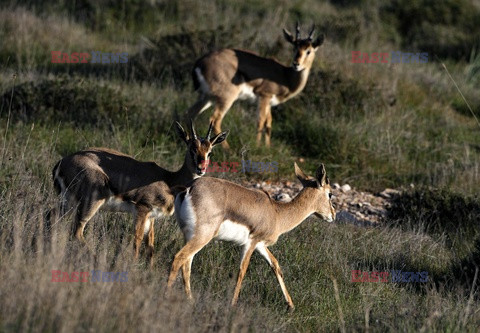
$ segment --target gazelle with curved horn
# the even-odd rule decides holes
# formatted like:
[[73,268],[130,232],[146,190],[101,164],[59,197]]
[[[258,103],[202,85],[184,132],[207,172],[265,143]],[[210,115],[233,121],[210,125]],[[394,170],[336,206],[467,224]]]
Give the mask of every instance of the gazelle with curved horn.
[[[313,40],[314,25],[310,31],[307,38],[300,38],[300,29],[297,22],[295,38],[287,30],[283,30],[285,39],[293,45],[295,51],[291,66],[285,66],[273,59],[265,58],[248,51],[244,51],[236,49],[224,49],[212,52],[202,57],[195,63],[192,75],[195,89],[200,93],[196,102],[187,112],[187,117],[192,120],[200,113],[207,109],[214,103],[215,107],[213,114],[210,119],[213,123],[215,133],[220,133],[223,118],[236,100],[249,98],[258,100],[257,145],[261,142],[262,134],[265,130],[265,144],[269,147],[272,128],[272,122],[271,107],[284,102],[300,93],[305,87],[317,49],[323,42],[324,38],[323,34]],[[223,146],[228,149],[228,144],[224,140]]]
[[61,198],[60,213],[63,215],[75,208],[74,233],[77,239],[85,243],[83,232],[87,223],[97,212],[100,208],[112,211],[133,213],[136,221],[134,246],[135,258],[139,256],[139,249],[145,234],[148,234],[148,254],[151,265],[153,261],[154,227],[154,219],[163,215],[172,215],[174,211],[174,195],[171,188],[180,185],[184,185],[205,174],[209,156],[214,146],[225,140],[228,134],[228,130],[219,134],[210,139],[212,128],[212,122],[205,138],[197,137],[192,121],[190,125],[191,138],[180,124],[176,121],[176,127],[178,134],[187,145],[187,149],[182,167],[177,172],[169,171],[159,166],[154,162],[142,162],[120,152],[106,148],[91,148],[77,152],[61,159],[52,170],[54,185]]
[[306,176],[295,163],[295,172],[303,187],[302,191],[290,202],[286,203],[274,201],[267,193],[257,190],[249,189],[222,179],[207,177],[195,180],[187,190],[178,194],[175,200],[175,214],[179,225],[186,239],[186,245],[175,255],[168,281],[168,289],[172,286],[181,267],[187,296],[191,299],[190,278],[191,264],[195,255],[213,239],[232,241],[243,247],[243,251],[237,283],[232,301],[233,306],[237,302],[242,282],[252,254],[255,250],[264,257],[273,270],[276,276],[289,307],[293,309],[294,305],[285,285],[282,272],[278,262],[267,247],[275,243],[280,235],[289,231],[297,226],[309,216],[313,214],[329,222],[335,220],[335,211],[331,202],[331,190],[323,163],[317,170],[315,178]]

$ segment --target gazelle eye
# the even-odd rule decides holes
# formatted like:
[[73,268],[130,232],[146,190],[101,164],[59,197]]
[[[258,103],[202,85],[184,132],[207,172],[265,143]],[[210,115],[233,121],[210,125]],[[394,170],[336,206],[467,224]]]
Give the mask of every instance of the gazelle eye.
[[329,193],[329,197],[330,199],[334,196],[333,195],[332,193]]
[[312,52],[309,50],[305,53],[308,55]]

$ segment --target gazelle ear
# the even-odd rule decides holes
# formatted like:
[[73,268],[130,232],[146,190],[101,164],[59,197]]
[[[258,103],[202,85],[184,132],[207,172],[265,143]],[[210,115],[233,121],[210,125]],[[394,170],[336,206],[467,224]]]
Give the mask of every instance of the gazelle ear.
[[283,29],[284,38],[290,43],[292,44],[296,44],[295,43],[294,39],[290,32],[285,29]]
[[186,132],[179,122],[176,121],[175,123],[176,125],[176,129],[178,134],[186,144],[188,141],[188,136]]
[[297,177],[300,181],[307,180],[308,178],[300,168],[297,164],[298,163],[294,162],[295,173]]
[[313,47],[316,48],[323,44],[325,36],[326,35],[322,34],[321,35],[320,34],[312,44]]
[[[316,171],[316,178],[320,186],[325,186],[327,183],[327,179],[326,172],[323,162],[318,169]],[[328,181],[329,183],[329,180]]]
[[318,187],[317,184],[318,183],[314,180],[311,180],[299,167],[295,161],[294,165],[295,169],[295,173],[297,177],[304,187]]
[[222,132],[214,136],[211,140],[212,147],[213,146],[214,146],[221,143],[222,142],[226,139],[229,133],[229,130]]

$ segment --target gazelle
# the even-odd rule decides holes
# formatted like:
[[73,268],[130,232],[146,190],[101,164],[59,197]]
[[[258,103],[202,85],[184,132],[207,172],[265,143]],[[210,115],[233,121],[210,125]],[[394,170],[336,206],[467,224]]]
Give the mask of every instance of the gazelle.
[[187,150],[182,167],[176,173],[162,168],[153,162],[142,162],[120,152],[105,148],[91,148],[77,152],[62,159],[56,164],[52,171],[55,188],[61,196],[60,213],[63,215],[76,206],[74,233],[77,239],[85,243],[83,232],[86,225],[100,208],[112,211],[133,213],[136,221],[134,246],[135,258],[139,256],[139,249],[145,234],[148,234],[148,256],[153,264],[154,219],[163,215],[172,216],[174,209],[174,195],[171,187],[185,184],[205,174],[212,147],[224,141],[229,131],[218,134],[211,138],[212,128],[211,122],[205,139],[197,136],[192,122],[190,137],[177,121],[176,126],[178,134],[187,145]]
[[[306,38],[302,39],[300,35],[300,30],[297,22],[295,39],[287,30],[283,30],[285,39],[294,46],[294,58],[290,67],[285,66],[273,59],[261,57],[251,52],[234,49],[222,49],[208,54],[196,61],[192,74],[195,88],[200,94],[196,102],[187,112],[188,119],[192,119],[215,103],[215,109],[210,119],[213,123],[215,133],[220,133],[222,120],[235,101],[239,99],[258,99],[257,145],[261,143],[262,134],[265,129],[265,145],[270,147],[270,141],[272,126],[271,106],[278,105],[299,94],[305,87],[317,49],[323,42],[324,38],[323,34],[313,41],[314,25]],[[228,143],[224,140],[223,147],[228,149]]]
[[208,177],[195,180],[187,190],[176,195],[175,203],[175,215],[186,240],[186,244],[175,256],[167,284],[168,288],[172,286],[181,267],[182,269],[185,291],[188,297],[192,298],[190,286],[190,276],[192,260],[196,254],[213,239],[235,242],[243,247],[243,251],[238,278],[232,301],[233,306],[237,302],[242,282],[254,250],[264,257],[273,270],[276,276],[289,307],[293,309],[294,305],[285,285],[282,272],[277,260],[267,247],[275,243],[280,235],[293,229],[309,216],[313,214],[329,222],[335,221],[335,211],[331,202],[331,189],[323,164],[316,170],[316,178],[307,177],[295,162],[295,172],[303,187],[302,191],[290,202],[286,203],[274,201],[266,192],[246,188],[226,180]]

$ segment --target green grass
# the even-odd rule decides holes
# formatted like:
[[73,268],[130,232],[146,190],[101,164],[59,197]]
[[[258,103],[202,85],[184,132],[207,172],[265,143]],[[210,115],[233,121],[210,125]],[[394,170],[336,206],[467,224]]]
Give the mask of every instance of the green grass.
[[[480,106],[475,38],[478,34],[479,1],[448,1],[440,5],[427,1],[343,1],[286,3],[281,1],[247,2],[208,1],[200,3],[174,1],[144,4],[134,1],[82,1],[13,2],[0,8],[0,242],[0,331],[133,331],[341,331],[343,319],[347,330],[398,331],[475,331],[480,324],[477,288],[470,294],[480,251],[478,200],[480,160],[480,128],[441,64],[445,64],[477,115]],[[328,39],[321,48],[305,90],[299,96],[274,109],[272,148],[255,147],[256,110],[253,104],[237,102],[224,119],[223,129],[230,129],[230,151],[214,150],[215,161],[279,161],[278,173],[220,173],[212,175],[236,181],[294,181],[293,162],[297,162],[309,174],[323,161],[331,180],[374,192],[390,187],[414,188],[396,199],[389,211],[388,224],[373,229],[343,224],[327,224],[312,217],[271,247],[283,268],[286,282],[297,309],[289,315],[275,276],[261,257],[254,254],[236,308],[230,307],[241,251],[230,244],[212,242],[194,258],[192,280],[195,301],[192,305],[184,297],[179,278],[174,295],[164,295],[169,265],[184,242],[173,218],[157,221],[156,256],[153,270],[132,261],[133,224],[131,218],[120,214],[100,213],[88,224],[86,236],[97,257],[96,262],[70,238],[71,220],[65,219],[53,227],[51,241],[44,237],[45,214],[56,202],[50,174],[52,166],[63,156],[88,146],[107,146],[173,170],[182,165],[185,148],[172,126],[195,100],[190,72],[196,58],[213,48],[230,47],[250,49],[289,63],[292,50],[283,40],[281,28],[292,28],[297,19],[306,27],[315,22]],[[72,52],[129,52],[129,61],[126,65],[51,64],[50,51]],[[428,64],[350,64],[352,49],[366,52],[429,51]],[[352,270],[387,271],[429,271],[429,283],[350,283]],[[50,283],[52,268],[67,271],[128,271],[128,283]],[[196,119],[197,131],[205,133],[211,113],[210,109]],[[466,14],[470,20],[450,16],[456,12]],[[333,283],[338,283],[338,304]]]

